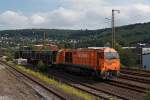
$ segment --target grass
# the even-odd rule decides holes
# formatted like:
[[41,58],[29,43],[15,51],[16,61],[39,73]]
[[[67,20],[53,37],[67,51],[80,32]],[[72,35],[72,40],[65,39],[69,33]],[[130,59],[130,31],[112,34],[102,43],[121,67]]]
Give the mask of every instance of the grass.
[[67,85],[58,81],[48,77],[40,72],[36,72],[30,69],[28,69],[22,66],[16,65],[16,67],[25,72],[34,76],[35,77],[39,78],[39,79],[44,81],[45,82],[54,86],[55,86],[55,87],[60,89],[66,93],[77,96],[78,97],[84,100],[94,100],[95,99],[99,100],[102,98],[97,98],[92,95],[82,91],[73,87]]

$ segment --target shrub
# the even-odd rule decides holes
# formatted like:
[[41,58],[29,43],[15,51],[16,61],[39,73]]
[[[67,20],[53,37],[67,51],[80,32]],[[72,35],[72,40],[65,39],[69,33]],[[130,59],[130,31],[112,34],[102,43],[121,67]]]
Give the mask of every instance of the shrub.
[[121,45],[117,44],[116,46],[116,50],[119,52],[120,58],[122,65],[124,65],[125,68],[125,66],[130,67],[134,67],[138,65],[137,61],[138,59],[137,54],[130,49],[123,49]]
[[38,69],[43,72],[47,71],[47,67],[42,60],[40,60],[37,65]]
[[150,91],[149,92],[148,91],[144,97],[144,100],[150,100]]
[[14,60],[10,57],[7,57],[6,60],[7,61],[11,61]]

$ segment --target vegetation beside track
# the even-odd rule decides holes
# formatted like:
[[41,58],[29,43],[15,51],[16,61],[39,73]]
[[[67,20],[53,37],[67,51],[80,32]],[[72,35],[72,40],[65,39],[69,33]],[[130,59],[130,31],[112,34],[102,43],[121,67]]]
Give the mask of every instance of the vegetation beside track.
[[145,100],[150,100],[150,91],[149,91],[145,94],[144,99]]
[[[73,87],[67,85],[59,81],[55,80],[51,78],[50,78],[42,73],[37,71],[34,71],[30,69],[23,67],[24,66],[15,65],[18,69],[23,71],[29,74],[34,76],[35,77],[36,77],[45,82],[51,85],[53,85],[57,88],[65,92],[66,93],[73,95],[75,95],[80,98],[84,100],[90,100],[97,99],[97,98],[96,98],[92,95],[82,91]],[[98,98],[98,100],[99,99],[101,98]]]

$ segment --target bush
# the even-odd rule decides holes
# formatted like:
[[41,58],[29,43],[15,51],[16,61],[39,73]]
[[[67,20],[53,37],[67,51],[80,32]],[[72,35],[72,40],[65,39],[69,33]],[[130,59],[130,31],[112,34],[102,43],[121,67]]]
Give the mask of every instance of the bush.
[[150,91],[149,92],[148,91],[144,97],[144,100],[150,100]]
[[133,50],[127,49],[122,49],[121,45],[117,44],[116,46],[116,50],[119,52],[120,58],[122,65],[129,67],[136,67],[138,65],[137,61],[138,59],[137,54],[132,51]]
[[37,65],[38,69],[43,72],[47,71],[47,67],[42,60],[40,60]]
[[11,61],[14,60],[10,57],[7,57],[6,60],[7,61]]

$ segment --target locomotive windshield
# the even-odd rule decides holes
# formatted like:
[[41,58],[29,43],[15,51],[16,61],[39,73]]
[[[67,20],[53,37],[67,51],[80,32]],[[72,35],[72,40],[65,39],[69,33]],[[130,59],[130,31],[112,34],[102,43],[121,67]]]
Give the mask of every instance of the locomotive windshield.
[[116,52],[105,52],[104,55],[106,59],[118,59],[119,58],[119,54]]

